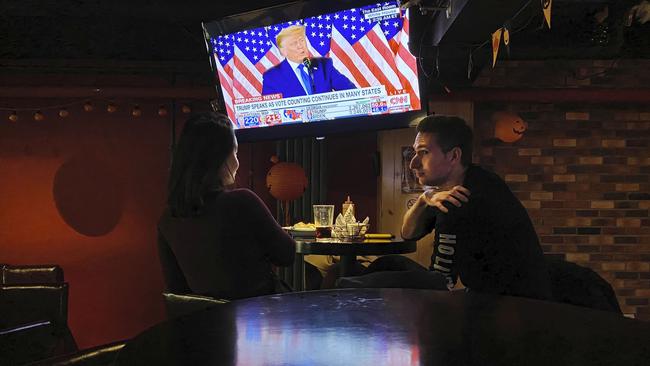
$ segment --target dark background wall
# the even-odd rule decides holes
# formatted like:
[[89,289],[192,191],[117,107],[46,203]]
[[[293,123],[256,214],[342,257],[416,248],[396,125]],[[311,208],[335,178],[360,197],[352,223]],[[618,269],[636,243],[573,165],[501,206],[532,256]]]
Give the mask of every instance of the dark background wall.
[[326,139],[328,146],[328,165],[327,202],[336,205],[336,215],[341,211],[341,205],[348,195],[355,204],[356,219],[362,221],[367,215],[370,219],[371,229],[377,225],[377,190],[379,170],[379,163],[377,153],[377,132],[362,132],[332,136]]
[[[508,100],[521,100],[521,94],[515,91],[501,101],[477,102],[475,126],[478,137],[476,154],[480,163],[492,168],[505,179],[527,209],[533,221],[545,252],[561,256],[567,260],[594,269],[614,287],[623,312],[646,320],[650,320],[650,218],[650,104],[641,100],[647,89],[639,89],[635,96],[628,99],[623,96],[627,88],[646,88],[650,83],[650,63],[644,60],[594,61],[585,60],[565,62],[502,62],[493,70],[486,70],[476,83],[485,88],[482,95],[489,95],[492,87],[500,86],[502,91],[511,88],[524,88],[539,92],[535,100],[513,102]],[[505,110],[516,112],[528,122],[528,130],[522,139],[509,145],[495,140],[492,112]],[[610,87],[607,98],[595,98],[595,91]],[[571,92],[570,96],[558,94],[567,91]]]

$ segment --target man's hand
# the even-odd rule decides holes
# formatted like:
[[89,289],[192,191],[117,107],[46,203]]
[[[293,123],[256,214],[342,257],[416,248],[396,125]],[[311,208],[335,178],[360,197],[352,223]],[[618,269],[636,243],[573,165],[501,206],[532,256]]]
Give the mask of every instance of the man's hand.
[[457,185],[450,190],[444,191],[439,191],[431,189],[426,191],[422,194],[420,199],[426,203],[426,205],[438,208],[441,212],[447,213],[448,209],[442,203],[446,201],[458,207],[462,206],[462,202],[468,202],[471,192],[463,186]]

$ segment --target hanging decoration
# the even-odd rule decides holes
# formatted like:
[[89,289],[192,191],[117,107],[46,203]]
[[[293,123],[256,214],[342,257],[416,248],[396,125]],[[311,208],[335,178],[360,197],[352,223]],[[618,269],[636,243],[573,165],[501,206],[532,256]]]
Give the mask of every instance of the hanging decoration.
[[277,156],[272,156],[271,160],[274,164],[268,172],[266,178],[266,184],[271,195],[278,200],[282,202],[285,215],[284,221],[287,226],[290,222],[289,211],[288,209],[290,201],[300,198],[303,194],[307,187],[308,181],[304,169],[296,163],[280,162]]
[[516,113],[507,111],[501,111],[493,113],[492,120],[495,124],[495,137],[500,140],[507,143],[512,143],[517,141],[522,138],[528,126],[526,122]]
[[[486,39],[483,43],[470,46],[470,53],[468,63],[468,79],[470,78],[471,74],[469,70],[473,65],[472,55],[475,52],[490,43],[492,47],[492,67],[495,67],[502,38],[505,46],[508,57],[510,56],[510,36],[515,33],[522,30],[523,28],[513,30],[512,25],[513,21],[527,8],[529,7],[533,0],[528,0],[511,18],[505,21],[501,27],[492,33],[490,39]],[[552,0],[540,0],[541,2],[544,19],[549,28],[551,27],[551,14]]]
[[548,26],[549,30],[551,27],[551,14],[552,0],[541,0],[544,17],[545,21]]
[[94,110],[92,103],[89,101],[88,101],[84,103],[83,108],[85,112],[90,112]]
[[117,107],[112,102],[107,105],[107,112],[112,113],[114,113],[117,109]]
[[279,162],[276,157],[272,157],[271,160],[276,162],[267,173],[266,181],[267,187],[273,197],[281,201],[289,201],[299,198],[304,192],[307,186],[307,179],[303,168],[299,165],[295,163],[283,162]]
[[58,114],[61,118],[65,118],[69,116],[69,113],[66,108],[61,108],[58,113]]
[[500,45],[500,43],[503,31],[503,28],[499,28],[498,30],[493,33],[492,34],[492,50],[493,60],[492,67],[494,68],[496,61]]
[[503,42],[506,48],[506,52],[509,59],[510,56],[510,25],[508,24],[504,24],[503,28]]

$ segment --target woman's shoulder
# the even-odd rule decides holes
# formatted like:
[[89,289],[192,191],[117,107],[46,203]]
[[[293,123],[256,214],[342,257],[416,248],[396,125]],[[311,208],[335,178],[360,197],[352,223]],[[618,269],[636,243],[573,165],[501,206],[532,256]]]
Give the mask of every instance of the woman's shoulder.
[[246,188],[239,188],[230,190],[221,193],[220,198],[221,199],[229,202],[236,201],[239,203],[247,202],[252,204],[261,202],[260,198],[252,191]]
[[237,189],[226,190],[221,193],[221,196],[229,198],[238,197],[257,197],[257,195],[251,190],[247,188],[235,188]]

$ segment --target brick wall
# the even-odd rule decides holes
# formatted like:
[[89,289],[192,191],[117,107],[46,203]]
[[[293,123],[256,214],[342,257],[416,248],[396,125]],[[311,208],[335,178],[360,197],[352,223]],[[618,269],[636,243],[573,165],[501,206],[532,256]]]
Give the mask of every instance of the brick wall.
[[[492,169],[503,177],[526,207],[535,225],[545,253],[561,255],[567,260],[594,269],[614,287],[623,312],[650,321],[650,146],[650,103],[595,103],[588,101],[564,103],[560,99],[549,103],[535,102],[483,102],[475,104],[477,145],[476,154],[479,163]],[[650,74],[650,62],[633,60],[614,63],[610,61],[578,61],[557,63],[529,62],[505,62],[493,70],[486,70],[477,81],[482,87],[519,88],[529,87],[562,88],[647,87]],[[528,130],[520,141],[509,144],[494,139],[494,124],[490,117],[494,111],[516,111],[528,124]]]

